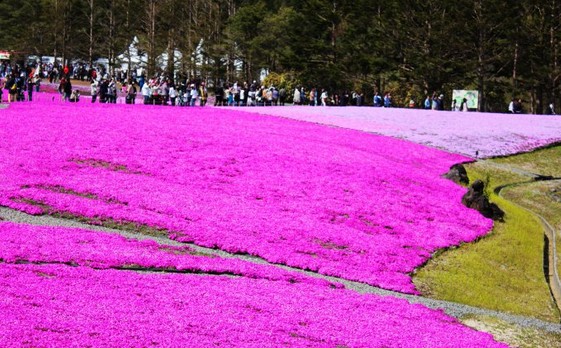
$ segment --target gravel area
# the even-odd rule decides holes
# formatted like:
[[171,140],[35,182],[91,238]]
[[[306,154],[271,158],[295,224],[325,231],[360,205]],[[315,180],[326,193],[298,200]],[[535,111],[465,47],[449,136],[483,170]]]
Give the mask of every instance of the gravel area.
[[[344,280],[338,278],[320,275],[316,273],[293,268],[281,265],[273,265],[273,266],[301,273],[312,277],[321,278],[336,283],[343,284],[346,288],[357,292],[402,298],[412,303],[419,303],[431,308],[443,310],[448,314],[459,319],[471,315],[494,317],[507,322],[526,328],[533,328],[561,334],[561,325],[526,317],[478,308],[450,302],[431,299],[419,296],[409,295],[385,290],[361,283]],[[75,227],[110,233],[118,233],[128,238],[141,239],[151,239],[166,245],[185,245],[163,237],[156,237],[141,235],[125,231],[85,224],[72,220],[57,218],[49,216],[33,216],[0,206],[0,219],[7,221],[37,225],[45,225]],[[190,244],[188,245],[199,252],[216,254],[222,257],[239,259],[262,264],[269,263],[257,257],[246,255],[235,255],[219,250],[204,248]]]

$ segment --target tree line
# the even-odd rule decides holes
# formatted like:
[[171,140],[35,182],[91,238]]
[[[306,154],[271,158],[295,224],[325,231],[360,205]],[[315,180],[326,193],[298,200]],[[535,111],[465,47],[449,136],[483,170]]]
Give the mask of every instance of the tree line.
[[157,73],[156,57],[164,51],[171,57],[176,49],[184,54],[179,68],[170,60],[165,70],[168,74],[181,73],[187,76],[212,80],[247,81],[257,80],[264,69],[269,73],[267,82],[286,87],[302,86],[324,88],[330,91],[359,90],[369,98],[375,91],[392,93],[395,103],[405,105],[412,97],[420,103],[427,94],[442,93],[449,97],[453,89],[472,89],[480,91],[480,110],[503,112],[512,97],[523,98],[528,112],[542,113],[550,102],[560,104],[559,61],[561,4],[556,0],[523,0],[512,2],[492,0],[165,0],[1,0],[0,5],[0,49],[12,50],[17,55],[50,55],[89,62],[104,56],[114,65],[119,54],[124,52],[136,35],[141,49],[148,55],[147,74]]

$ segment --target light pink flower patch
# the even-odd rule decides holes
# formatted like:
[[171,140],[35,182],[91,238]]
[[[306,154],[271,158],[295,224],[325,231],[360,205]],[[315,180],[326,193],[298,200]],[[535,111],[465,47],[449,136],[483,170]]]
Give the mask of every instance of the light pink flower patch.
[[264,114],[370,132],[383,135],[406,139],[418,143],[475,158],[477,153],[479,157],[506,155],[527,151],[555,142],[561,141],[561,116],[552,116],[517,114],[507,114],[450,112],[393,108],[353,107],[273,107],[243,108],[248,112]]
[[401,140],[278,118],[253,115],[235,110],[204,108],[177,108],[47,102],[17,103],[0,113],[0,204],[32,213],[44,211],[66,213],[99,221],[133,222],[171,231],[170,237],[232,252],[256,255],[274,263],[284,264],[413,294],[415,289],[408,274],[428,260],[435,250],[475,240],[491,229],[492,222],[460,204],[464,189],[441,177],[452,165],[469,159]]

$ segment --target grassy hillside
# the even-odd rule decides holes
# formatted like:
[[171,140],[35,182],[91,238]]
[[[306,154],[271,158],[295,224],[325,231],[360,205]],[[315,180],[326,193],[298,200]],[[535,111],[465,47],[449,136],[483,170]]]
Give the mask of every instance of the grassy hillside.
[[[555,147],[526,154],[477,162],[466,166],[471,182],[479,178],[488,184],[487,190],[491,200],[499,205],[506,213],[505,222],[496,222],[493,231],[486,237],[475,243],[444,251],[416,273],[414,280],[418,288],[427,296],[517,314],[529,316],[558,323],[560,319],[559,312],[551,296],[545,280],[543,268],[543,250],[544,246],[543,229],[539,220],[522,206],[542,215],[558,228],[561,220],[555,212],[561,211],[561,204],[556,198],[557,189],[561,187],[561,181],[549,181],[534,183],[531,173],[556,177],[561,177],[560,161],[561,147]],[[499,196],[493,192],[497,187],[506,186]]]

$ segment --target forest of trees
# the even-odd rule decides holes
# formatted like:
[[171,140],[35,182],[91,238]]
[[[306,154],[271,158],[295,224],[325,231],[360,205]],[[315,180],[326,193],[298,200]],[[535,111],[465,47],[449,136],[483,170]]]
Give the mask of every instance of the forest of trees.
[[[155,57],[164,52],[182,51],[181,73],[210,80],[247,81],[257,79],[264,68],[270,73],[268,79],[277,85],[327,88],[331,91],[353,90],[364,92],[369,101],[374,90],[391,91],[398,105],[404,105],[411,97],[421,101],[426,94],[443,93],[449,97],[453,89],[479,89],[481,110],[504,112],[511,97],[523,98],[527,112],[542,113],[549,102],[560,104],[560,73],[558,52],[560,47],[561,0],[524,0],[516,1],[482,0],[196,0],[1,0],[0,5],[0,50],[12,50],[17,58],[32,54],[56,56],[90,62],[99,57],[106,57],[114,64],[116,56],[126,50],[133,37],[138,36],[142,50],[148,54],[148,74],[156,73]],[[201,41],[205,64],[195,67],[193,54]],[[178,73],[172,63],[166,68],[169,74]]]

